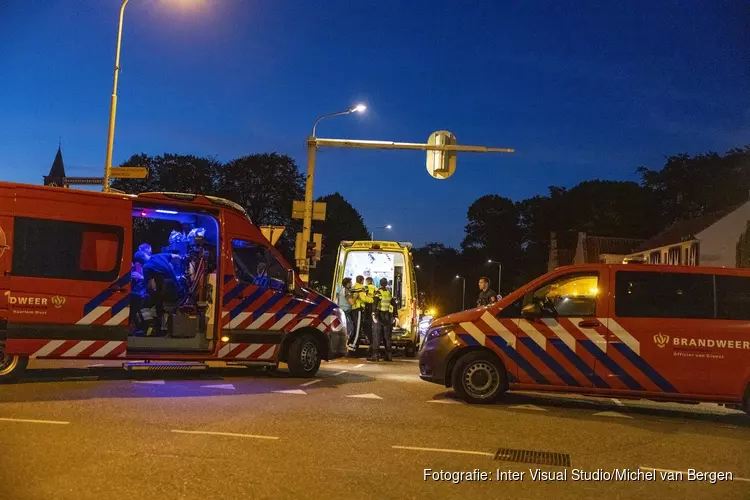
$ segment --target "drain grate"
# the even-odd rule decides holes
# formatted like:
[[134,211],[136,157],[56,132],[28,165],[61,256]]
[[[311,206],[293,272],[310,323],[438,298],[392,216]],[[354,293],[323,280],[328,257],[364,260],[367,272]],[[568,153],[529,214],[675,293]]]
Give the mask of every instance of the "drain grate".
[[514,449],[502,448],[497,450],[493,460],[510,462],[569,467],[571,466],[571,460],[569,455],[563,453],[549,452],[530,450],[520,450]]

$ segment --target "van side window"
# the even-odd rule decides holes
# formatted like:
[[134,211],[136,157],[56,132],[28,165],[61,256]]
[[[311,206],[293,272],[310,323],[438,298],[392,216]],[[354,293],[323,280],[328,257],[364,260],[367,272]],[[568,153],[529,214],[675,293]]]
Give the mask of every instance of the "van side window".
[[115,281],[119,274],[119,266],[122,256],[124,231],[122,227],[46,219],[16,217],[14,223],[14,233],[12,275],[22,277],[34,277],[91,281]]
[[615,277],[615,316],[620,317],[667,318],[714,318],[713,276],[708,274],[669,273],[617,271]]
[[577,273],[559,277],[553,281],[545,284],[533,292],[528,293],[524,298],[524,306],[533,303],[540,303],[543,317],[582,317],[595,316],[598,292],[598,273]]
[[235,275],[240,281],[275,290],[285,290],[287,275],[287,271],[269,250],[263,245],[243,240],[232,240]]
[[750,277],[738,276],[734,276],[716,275],[717,313],[717,318],[721,319],[740,320],[750,320]]

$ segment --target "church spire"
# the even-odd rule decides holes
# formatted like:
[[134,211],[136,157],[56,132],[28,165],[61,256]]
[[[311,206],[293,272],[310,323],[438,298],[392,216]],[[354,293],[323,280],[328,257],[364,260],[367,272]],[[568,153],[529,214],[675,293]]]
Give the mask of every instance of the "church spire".
[[44,177],[44,185],[49,186],[65,187],[64,182],[66,176],[61,149],[61,137],[60,139],[56,155],[48,175]]

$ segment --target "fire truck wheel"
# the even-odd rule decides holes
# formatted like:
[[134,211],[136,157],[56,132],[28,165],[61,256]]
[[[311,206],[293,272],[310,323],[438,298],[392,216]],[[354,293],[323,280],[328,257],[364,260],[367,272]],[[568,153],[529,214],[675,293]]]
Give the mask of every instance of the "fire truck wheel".
[[489,352],[479,351],[472,351],[458,359],[453,369],[452,376],[452,387],[461,399],[472,404],[488,404],[497,401],[502,395],[507,387],[506,371],[500,360]]
[[743,410],[749,415],[750,415],[750,384],[748,384],[745,393],[742,406]]
[[405,356],[409,358],[414,358],[416,354],[416,347],[414,343],[410,343],[406,345],[405,350]]
[[321,361],[320,350],[315,338],[311,335],[307,334],[298,337],[294,339],[289,349],[287,364],[291,375],[295,377],[306,378],[314,377],[320,367]]
[[6,383],[15,381],[23,374],[28,364],[28,357],[12,355],[7,355],[0,351],[0,383]]

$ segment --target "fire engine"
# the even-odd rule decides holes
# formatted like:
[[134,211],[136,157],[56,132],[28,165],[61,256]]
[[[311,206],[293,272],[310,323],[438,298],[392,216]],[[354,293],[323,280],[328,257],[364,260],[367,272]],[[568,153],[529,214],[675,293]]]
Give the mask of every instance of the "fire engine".
[[225,199],[200,195],[164,192],[129,195],[6,183],[0,185],[0,382],[18,379],[31,359],[121,359],[127,368],[168,366],[205,367],[208,360],[273,367],[285,361],[294,376],[313,377],[322,362],[346,354],[346,323],[342,311],[329,299],[304,286],[291,267],[251,221],[242,207]]

